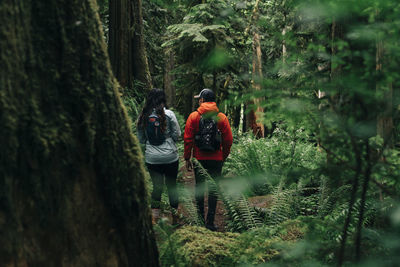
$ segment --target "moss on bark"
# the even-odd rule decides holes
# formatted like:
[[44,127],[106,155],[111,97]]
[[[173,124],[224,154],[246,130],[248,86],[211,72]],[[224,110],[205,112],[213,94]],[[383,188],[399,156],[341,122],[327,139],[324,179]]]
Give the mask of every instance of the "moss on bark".
[[153,236],[145,186],[143,161],[136,138],[132,135],[129,121],[118,94],[118,84],[112,76],[94,0],[22,1],[3,0],[0,5],[0,139],[2,150],[0,157],[0,256],[0,262],[13,266],[89,266],[98,264],[108,266],[158,266],[157,251]]

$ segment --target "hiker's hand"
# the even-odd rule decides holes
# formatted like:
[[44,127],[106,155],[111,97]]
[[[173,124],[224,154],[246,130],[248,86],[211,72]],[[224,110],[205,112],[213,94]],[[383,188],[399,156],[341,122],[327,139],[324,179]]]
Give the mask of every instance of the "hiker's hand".
[[188,160],[186,160],[186,168],[188,171],[192,171],[193,169],[193,165],[190,159]]

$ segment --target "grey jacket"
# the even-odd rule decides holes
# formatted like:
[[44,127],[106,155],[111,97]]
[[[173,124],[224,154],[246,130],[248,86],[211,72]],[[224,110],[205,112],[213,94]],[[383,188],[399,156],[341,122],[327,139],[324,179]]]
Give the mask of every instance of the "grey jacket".
[[164,143],[157,146],[151,145],[148,141],[146,137],[145,130],[141,128],[138,128],[138,136],[140,143],[145,144],[145,162],[152,164],[166,164],[174,162],[178,160],[178,151],[175,143],[181,135],[181,131],[177,120],[174,112],[168,109],[164,108],[164,110],[166,117],[166,134],[165,132],[166,139]]

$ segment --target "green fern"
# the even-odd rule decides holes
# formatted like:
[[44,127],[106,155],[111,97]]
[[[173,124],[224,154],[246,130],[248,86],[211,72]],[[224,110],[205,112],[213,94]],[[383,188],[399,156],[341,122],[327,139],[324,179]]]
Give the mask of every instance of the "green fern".
[[264,223],[269,226],[275,226],[287,220],[295,217],[296,213],[294,209],[295,199],[293,190],[283,190],[278,186],[273,192],[272,197],[273,201],[273,205],[268,209],[267,208],[266,217]]
[[180,202],[183,208],[184,208],[188,215],[187,217],[182,217],[186,224],[199,226],[204,224],[204,222],[200,218],[198,214],[197,210],[193,196],[193,193],[189,191],[189,190],[182,186],[181,185],[178,189],[180,198]]
[[337,203],[339,200],[343,200],[343,196],[350,192],[351,188],[351,185],[344,185],[335,190],[331,193],[329,194],[330,189],[328,189],[324,182],[322,187],[321,190],[321,195],[318,213],[320,217],[323,217],[327,215],[332,213],[332,211],[336,208]]
[[227,191],[223,190],[207,172],[196,159],[193,159],[193,163],[195,167],[199,169],[199,174],[204,176],[209,184],[209,188],[215,193],[219,195],[224,204],[225,208],[227,211],[229,219],[228,226],[232,231],[237,231],[239,232],[247,230],[256,228],[262,226],[262,221],[254,208],[250,207],[246,197],[240,193],[232,194],[228,194]]

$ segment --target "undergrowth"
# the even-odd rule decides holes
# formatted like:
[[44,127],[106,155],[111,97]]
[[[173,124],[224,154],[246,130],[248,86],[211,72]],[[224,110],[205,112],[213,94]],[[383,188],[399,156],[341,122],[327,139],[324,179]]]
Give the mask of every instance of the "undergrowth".
[[237,143],[232,146],[231,153],[224,166],[224,174],[230,176],[236,176],[245,177],[248,185],[247,195],[264,195],[270,193],[274,186],[282,182],[287,185],[301,181],[308,185],[318,183],[320,174],[318,170],[325,157],[316,147],[314,143],[310,142],[311,137],[304,131],[300,129],[290,133],[280,128],[276,128],[271,138],[257,139],[252,135],[248,133],[243,135]]
[[[335,264],[343,236],[343,226],[349,213],[348,203],[351,192],[351,183],[337,183],[331,173],[327,172],[325,156],[309,139],[305,133],[300,130],[290,134],[278,129],[276,135],[266,139],[256,139],[246,134],[240,137],[232,149],[232,153],[224,168],[225,178],[216,183],[203,168],[201,172],[216,191],[226,210],[226,233],[218,233],[207,230],[198,220],[193,194],[180,184],[180,201],[187,213],[184,227],[176,230],[165,224],[156,225],[156,231],[163,237],[159,240],[160,256],[162,266],[250,266],[262,264],[262,266],[327,266]],[[374,266],[382,266],[378,263],[387,262],[383,266],[395,266],[399,259],[400,210],[396,201],[389,197],[384,197],[376,188],[368,193],[363,219],[362,252],[364,263]],[[353,214],[347,229],[347,247],[353,247],[356,239],[358,220],[361,208],[361,200],[357,198],[351,210]],[[269,205],[253,207],[250,200],[253,195],[268,195]],[[345,261],[351,262],[355,252],[349,249],[345,254]],[[376,171],[374,175],[385,173],[385,169]],[[194,159],[194,165],[200,164]]]

